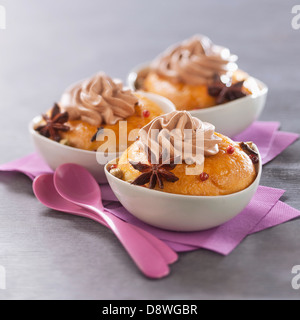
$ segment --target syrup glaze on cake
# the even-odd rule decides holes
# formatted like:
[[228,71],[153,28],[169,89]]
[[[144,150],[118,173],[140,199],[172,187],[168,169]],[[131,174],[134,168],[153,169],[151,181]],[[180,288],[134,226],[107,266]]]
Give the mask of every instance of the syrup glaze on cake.
[[[122,155],[116,168],[121,172],[122,179],[128,182],[166,192],[171,193],[187,195],[210,196],[224,195],[234,193],[243,190],[253,183],[257,175],[254,164],[250,156],[245,150],[241,144],[233,141],[227,137],[215,132],[210,137],[211,140],[206,150],[203,171],[199,174],[194,175],[188,174],[186,169],[196,166],[196,164],[190,165],[184,161],[177,164],[171,154],[170,162],[161,160],[156,163],[152,163],[152,158],[145,151],[141,138],[128,148]],[[174,128],[181,122],[186,122],[187,112],[177,111],[176,116],[177,121],[170,122],[171,117],[170,114],[162,116],[164,119],[164,123],[169,123],[169,129],[171,129],[171,122]],[[151,145],[147,144],[148,148],[152,153]],[[197,125],[194,130],[202,130]],[[195,119],[189,115],[194,123],[196,123]],[[142,128],[141,133],[145,132]],[[160,153],[163,154],[163,148]],[[164,130],[160,128],[160,132]]]

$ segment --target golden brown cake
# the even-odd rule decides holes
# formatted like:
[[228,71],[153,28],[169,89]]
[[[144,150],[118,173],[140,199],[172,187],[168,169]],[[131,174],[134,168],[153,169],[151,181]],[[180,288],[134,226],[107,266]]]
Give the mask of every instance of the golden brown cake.
[[[36,130],[45,136],[63,144],[84,150],[95,151],[107,140],[107,135],[108,129],[114,132],[116,139],[115,151],[118,152],[121,138],[123,139],[121,145],[127,146],[133,143],[137,135],[138,130],[155,118],[163,113],[159,106],[142,95],[138,93],[124,88],[120,81],[115,81],[101,72],[88,79],[80,82],[72,86],[65,91],[59,103],[45,116],[43,121]],[[126,120],[128,126],[120,130],[120,122]],[[137,130],[135,137],[132,130]]]
[[[71,129],[67,132],[62,132],[62,139],[65,139],[69,145],[78,148],[86,150],[94,151],[98,149],[106,140],[102,141],[97,141],[95,134],[98,133],[98,140],[101,132],[105,133],[105,129],[113,130],[116,136],[116,152],[120,151],[119,150],[120,135],[119,126],[119,121],[115,124],[102,124],[100,128],[96,125],[91,124],[80,120],[76,120],[66,123]],[[163,113],[161,109],[156,104],[145,97],[136,93],[133,94],[138,98],[139,103],[135,107],[134,114],[126,118],[127,124],[127,132],[124,133],[128,136],[126,140],[128,146],[132,144],[134,141],[129,141],[128,139],[129,133],[133,130],[141,128],[148,123],[153,119]]]
[[[258,161],[258,157],[252,149],[244,144],[238,143],[218,133],[214,133],[214,127],[197,119],[192,117],[188,112],[182,111],[178,111],[165,115],[161,116],[155,119],[140,131],[140,139],[128,148],[119,159],[118,165],[113,167],[115,173],[124,180],[131,183],[170,193],[189,195],[207,196],[228,195],[243,190],[253,183],[257,175],[254,164]],[[175,128],[181,130],[191,129],[192,136],[185,136],[184,148],[192,144],[195,148],[195,136],[198,130],[202,130],[204,141],[203,150],[204,160],[203,169],[196,174],[187,174],[187,169],[201,164],[201,154],[199,154],[200,158],[200,162],[195,159],[195,164],[187,165],[193,157],[191,153],[176,149],[174,141],[180,137],[177,132],[175,135],[169,133]],[[169,165],[164,165],[162,160],[154,163],[152,160],[163,154],[166,149],[171,150],[165,158],[171,160]],[[157,129],[161,133],[160,137],[171,137],[170,141],[171,149],[166,140],[160,139],[159,135],[154,138],[149,136],[152,129]],[[174,159],[181,153],[181,163],[173,165]]]
[[230,101],[244,96],[252,92],[243,85],[245,80],[249,77],[246,73],[239,70],[236,62],[237,56],[231,54],[227,48],[215,45],[206,36],[195,36],[178,45],[168,49],[151,64],[149,73],[145,77],[142,83],[143,90],[155,93],[164,96],[173,102],[178,110],[189,110],[206,108]]
[[155,93],[165,97],[172,101],[176,107],[177,110],[191,110],[210,107],[216,105],[216,98],[209,95],[207,85],[191,85],[180,82],[176,83],[169,81],[167,77],[163,77],[152,71],[149,73],[144,81],[144,85],[143,87],[146,91]]

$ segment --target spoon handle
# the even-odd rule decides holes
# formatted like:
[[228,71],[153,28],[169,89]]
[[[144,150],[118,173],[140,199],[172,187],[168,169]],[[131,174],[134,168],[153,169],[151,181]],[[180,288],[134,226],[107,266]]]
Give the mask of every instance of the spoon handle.
[[[178,260],[178,256],[176,252],[174,251],[167,245],[162,241],[150,233],[134,225],[130,225],[144,237],[158,250],[165,260],[166,264],[171,264],[177,261]],[[93,220],[109,228],[109,227],[102,217],[101,217],[97,214],[92,213],[88,213],[84,216]],[[109,211],[105,209],[106,212],[110,212]]]
[[128,253],[134,261],[138,267],[147,277],[155,279],[161,278],[169,274],[170,271],[168,265],[165,260],[160,253],[136,228],[129,224],[117,218],[109,212],[105,212],[95,207],[88,205],[84,205],[85,208],[95,213],[103,219],[114,233],[120,241]]
[[177,261],[178,257],[177,253],[173,250],[166,244],[162,241],[148,232],[138,227],[133,225],[133,229],[134,228],[156,248],[160,253],[164,259],[167,264],[171,264]]

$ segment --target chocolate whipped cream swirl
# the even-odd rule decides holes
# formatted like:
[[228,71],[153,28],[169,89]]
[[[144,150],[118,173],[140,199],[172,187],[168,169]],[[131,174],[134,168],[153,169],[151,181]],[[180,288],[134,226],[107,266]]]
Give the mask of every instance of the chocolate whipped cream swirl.
[[153,62],[152,68],[158,75],[166,77],[176,83],[183,83],[191,85],[206,85],[212,83],[216,76],[222,77],[224,82],[229,81],[233,72],[237,70],[237,63],[236,65],[237,56],[230,53],[229,49],[219,46],[213,44],[209,38],[201,35],[197,35],[183,42],[179,45],[170,48]]
[[162,155],[167,159],[178,158],[180,162],[184,161],[188,164],[202,164],[204,160],[204,156],[209,156],[217,154],[219,152],[219,148],[218,144],[222,139],[215,135],[215,127],[211,124],[202,121],[194,117],[187,111],[176,111],[157,117],[139,131],[139,136],[138,145],[146,151],[150,149],[156,160]]
[[138,102],[138,98],[133,94],[131,90],[124,90],[122,82],[114,81],[104,73],[100,72],[91,78],[80,82],[67,89],[63,95],[59,104],[63,109],[69,113],[69,120],[81,120],[95,126],[99,126],[102,124],[107,124],[111,125],[134,114],[135,110],[135,106]]

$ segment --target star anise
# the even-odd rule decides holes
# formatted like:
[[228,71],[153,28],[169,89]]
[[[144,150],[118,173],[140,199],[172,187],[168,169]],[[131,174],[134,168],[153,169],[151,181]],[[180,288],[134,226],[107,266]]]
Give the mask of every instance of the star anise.
[[253,142],[244,143],[246,142],[241,142],[240,145],[241,148],[246,152],[253,163],[255,164],[259,163],[259,156],[257,152],[251,147],[252,143]]
[[93,135],[90,141],[93,142],[95,142],[97,139],[98,135],[102,133],[104,129],[104,127],[102,126],[98,128],[97,127],[97,132]]
[[235,100],[242,97],[246,96],[246,95],[242,90],[244,81],[240,81],[233,84],[225,84],[219,80],[216,80],[212,85],[208,86],[208,94],[213,97],[216,97],[216,103],[219,104]]
[[132,166],[137,170],[143,173],[135,179],[132,184],[141,186],[149,183],[149,188],[154,189],[157,183],[160,189],[164,188],[163,180],[174,183],[180,179],[173,173],[169,171],[172,170],[177,166],[175,158],[170,159],[165,161],[162,160],[162,154],[159,159],[158,164],[151,164],[151,151],[148,151],[148,158],[149,164],[145,164],[138,162],[129,161]]
[[246,143],[244,142],[240,142],[240,146],[245,152],[249,154],[253,154],[257,156],[258,156],[258,153],[252,148],[251,148],[250,144],[251,146],[251,142]]
[[47,114],[42,116],[44,120],[46,123],[45,125],[41,125],[35,129],[37,131],[42,135],[53,140],[58,142],[61,140],[60,131],[66,132],[70,130],[70,127],[66,126],[65,124],[69,119],[69,117],[68,112],[65,112],[61,113],[61,110],[57,103],[55,103],[50,113],[50,118]]

